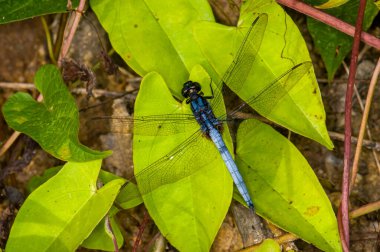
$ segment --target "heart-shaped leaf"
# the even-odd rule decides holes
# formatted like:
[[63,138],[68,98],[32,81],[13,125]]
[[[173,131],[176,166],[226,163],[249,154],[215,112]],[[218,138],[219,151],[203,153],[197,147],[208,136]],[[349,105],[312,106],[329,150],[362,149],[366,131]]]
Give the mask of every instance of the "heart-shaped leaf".
[[55,176],[35,190],[27,199],[21,208],[12,227],[11,232],[6,247],[6,251],[12,252],[25,251],[31,252],[35,251],[39,252],[48,251],[74,251],[92,231],[110,209],[120,189],[125,180],[113,180],[97,190],[97,179],[101,163],[101,159],[83,163],[68,162],[63,167]]
[[47,152],[59,159],[67,161],[75,161],[80,162],[104,158],[110,155],[110,151],[101,152],[93,150],[81,144],[78,139],[79,127],[79,115],[74,98],[71,95],[62,79],[60,72],[54,65],[45,65],[40,68],[36,74],[35,79],[35,84],[37,88],[42,94],[44,98],[44,103],[37,103],[28,93],[17,93],[9,98],[2,108],[5,119],[9,126],[16,130],[26,134],[35,140]]
[[[266,13],[268,20],[265,33],[252,34],[258,36],[264,36],[258,53],[253,63],[245,82],[240,84],[245,87],[238,90],[231,89],[245,101],[256,96],[278,77],[299,63],[310,61],[309,54],[305,43],[297,27],[283,9],[275,2],[268,0],[261,1],[247,1],[242,5],[238,28],[225,26],[211,22],[201,22],[196,26],[194,31],[197,40],[209,62],[220,76],[224,74],[233,60],[238,49],[242,43],[243,38],[255,17],[260,13]],[[303,74],[294,74],[298,79],[293,77],[292,73],[284,78],[283,82],[288,81],[293,83],[286,84],[294,87],[278,101],[270,101],[276,97],[276,92],[281,92],[280,87],[272,89],[272,93],[267,94],[268,98],[263,102],[264,106],[273,106],[271,113],[263,116],[297,133],[315,140],[329,148],[333,147],[325,125],[325,113],[321,99],[319,88],[311,66],[310,71]]]
[[[110,224],[118,242],[119,248],[123,243],[123,238],[118,224],[115,219],[115,215],[120,211],[120,207],[126,209],[134,207],[142,203],[142,198],[138,190],[136,185],[132,183],[122,186],[114,202],[119,208],[112,206],[109,211],[109,215]],[[104,217],[100,223],[96,227],[90,235],[81,245],[87,248],[94,249],[99,249],[107,251],[114,251],[113,237],[109,232],[106,222],[106,217]],[[62,166],[49,168],[45,171],[42,176],[34,176],[28,183],[28,190],[30,193],[36,189],[55,175],[61,170]],[[101,170],[99,174],[99,179],[104,185],[114,180],[123,180],[126,184],[126,180],[111,173],[103,170]]]
[[195,64],[200,64],[208,70],[211,70],[192,35],[192,27],[198,20],[206,20],[213,21],[214,19],[210,6],[206,0],[175,0],[177,1],[165,0],[158,1],[152,0],[131,1],[97,0],[90,0],[91,5],[102,25],[108,34],[113,47],[134,71],[143,76],[152,71],[160,73],[174,95],[179,99],[183,99],[181,92],[182,84],[188,79],[189,73]]
[[[197,133],[192,136],[199,136],[193,141],[182,143],[200,128],[195,120],[184,125],[182,133],[169,136],[149,136],[135,135],[133,141],[133,155],[137,182],[140,190],[143,194],[144,203],[162,234],[180,251],[205,251],[209,250],[213,241],[230,205],[232,194],[232,180],[217,149],[211,141]],[[173,98],[169,90],[161,76],[154,72],[144,76],[135,105],[135,116],[141,116],[175,114],[191,114],[189,106],[185,101],[181,104]],[[192,80],[200,82],[203,86],[207,85],[210,79],[206,72],[198,66],[192,72]],[[227,139],[228,129],[223,137],[231,148],[231,141]],[[164,130],[165,125],[157,125],[158,128]],[[219,112],[225,111],[221,103]]]
[[256,120],[246,120],[239,127],[237,137],[237,147],[236,162],[247,184],[248,189],[253,198],[257,213],[284,229],[295,234],[304,240],[313,244],[324,251],[341,251],[339,235],[336,218],[328,198],[313,171],[301,153],[284,137],[269,126]]

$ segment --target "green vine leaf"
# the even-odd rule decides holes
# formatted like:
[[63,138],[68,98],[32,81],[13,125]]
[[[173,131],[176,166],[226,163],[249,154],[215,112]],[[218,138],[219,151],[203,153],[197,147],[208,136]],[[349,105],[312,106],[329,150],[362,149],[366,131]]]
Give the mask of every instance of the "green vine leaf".
[[298,236],[302,239],[315,245],[323,251],[341,251],[337,221],[329,200],[313,171],[305,159],[292,143],[269,126],[256,120],[246,120],[238,128],[237,141],[236,162],[245,181],[249,181],[247,186],[256,208],[257,213],[278,226]]
[[[2,0],[0,3],[0,24],[12,22],[44,15],[49,14],[56,13],[60,13],[67,12],[67,0],[46,0],[42,1],[38,0]],[[73,9],[78,6],[79,0],[71,0]]]
[[[107,184],[114,180],[122,180],[124,184],[121,188],[114,202],[119,208],[112,206],[108,214],[111,224],[111,226],[118,242],[119,248],[122,246],[124,240],[121,234],[119,226],[115,219],[115,215],[120,211],[120,208],[127,209],[135,207],[143,202],[142,198],[136,185],[132,183],[125,184],[127,181],[125,179],[103,170],[100,171],[98,179],[100,180],[102,184]],[[108,251],[114,251],[114,246],[111,234],[110,234],[106,224],[106,216],[96,227],[87,239],[82,242],[81,246],[92,249],[98,249]],[[48,168],[42,175],[33,177],[27,184],[27,188],[30,193],[57,174],[62,168],[62,166]]]
[[113,180],[97,190],[97,179],[101,164],[101,160],[96,160],[82,163],[68,162],[63,167],[56,175],[35,190],[27,199],[21,208],[12,227],[6,247],[6,251],[12,252],[25,251],[33,252],[54,251],[73,251],[89,236],[92,231],[110,209],[124,181],[123,179]]
[[[177,149],[182,150],[177,146],[190,137],[196,131],[200,129],[195,120],[185,125],[181,133],[168,136],[151,136],[135,135],[133,139],[133,155],[136,178],[140,191],[143,195],[144,203],[162,234],[180,251],[208,251],[221,225],[226,214],[232,198],[232,179],[217,149],[210,140],[200,136],[193,142],[189,144],[189,149],[176,154],[182,155],[182,159],[174,162],[164,162],[153,170],[144,171],[148,166],[171,151]],[[153,72],[143,78],[135,105],[135,116],[141,116],[175,114],[191,114],[189,106],[186,102],[180,103],[174,99],[160,74]],[[209,83],[210,79],[205,71],[199,66],[194,68],[191,75],[192,79],[201,83]],[[231,142],[228,138],[229,131],[225,131],[224,138],[231,148]],[[226,113],[221,103],[219,113]],[[205,155],[195,155],[198,151],[202,151]],[[163,124],[158,130],[167,130]],[[168,167],[169,163],[174,166]]]
[[[81,246],[90,249],[100,250],[107,251],[115,251],[114,243],[112,234],[108,228],[106,218],[108,217],[104,217],[99,223],[88,238],[84,240]],[[114,235],[116,239],[119,249],[123,245],[124,239],[119,226],[115,219],[115,216],[113,216],[108,218]]]
[[107,157],[113,152],[108,151],[102,152],[93,150],[81,144],[78,139],[79,127],[79,115],[75,101],[66,87],[59,71],[54,65],[45,65],[40,68],[36,74],[35,79],[35,84],[37,88],[42,94],[44,98],[44,103],[37,103],[28,93],[17,93],[10,97],[1,110],[7,123],[11,128],[26,134],[35,140],[47,152],[59,159],[67,161],[86,161],[100,159]]
[[[244,101],[258,94],[273,80],[294,66],[300,63],[310,61],[309,54],[305,43],[298,29],[291,19],[277,3],[269,0],[248,1],[243,4],[238,27],[231,27],[209,22],[200,22],[194,29],[196,38],[204,54],[218,74],[222,76],[226,72],[236,53],[248,28],[258,13],[266,13],[268,17],[268,22],[260,49],[252,66],[249,74],[245,82],[241,84],[244,88],[235,91]],[[325,123],[326,118],[317,81],[311,66],[309,71],[298,82],[294,82],[294,87],[283,97],[279,100],[270,114],[265,116],[269,119],[297,133],[312,139],[331,149],[333,145],[328,134]],[[273,98],[279,90],[273,90],[273,94],[268,94]]]
[[[313,39],[315,46],[321,55],[326,67],[328,75],[328,79],[332,80],[337,70],[344,59],[352,49],[353,38],[329,26],[311,18],[307,18],[308,29]],[[359,1],[348,1],[348,2],[336,8],[325,10],[325,12],[346,22],[355,25],[358,11]],[[373,1],[367,1],[363,25],[363,31],[367,30],[371,25],[379,10],[376,7]],[[326,0],[306,0],[305,2],[309,4],[316,5],[322,4]]]
[[201,64],[209,72],[210,68],[206,60],[202,54],[191,32],[194,24],[201,20],[213,21],[214,19],[210,6],[206,0],[179,0],[173,1],[169,0],[159,1],[152,0],[132,1],[127,2],[118,0],[91,0],[90,3],[100,22],[108,34],[113,47],[129,66],[140,75],[144,76],[152,71],[156,71],[162,76],[169,87],[173,95],[179,99],[183,99],[180,91],[184,82],[188,80],[190,70],[197,64]]

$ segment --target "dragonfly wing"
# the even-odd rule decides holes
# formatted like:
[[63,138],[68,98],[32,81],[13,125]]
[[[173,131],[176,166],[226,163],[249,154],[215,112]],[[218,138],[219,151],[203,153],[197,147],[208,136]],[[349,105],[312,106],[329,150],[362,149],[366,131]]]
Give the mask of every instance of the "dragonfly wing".
[[123,134],[130,133],[133,126],[133,131],[135,135],[150,136],[165,136],[177,134],[184,132],[186,129],[193,128],[198,125],[193,115],[191,114],[160,114],[162,115],[141,116],[137,117],[129,116],[112,116],[108,117],[96,118],[94,119],[101,121],[108,121],[111,126],[111,131],[115,133],[119,133]]
[[281,101],[288,93],[302,78],[309,71],[312,66],[312,62],[304,62],[296,65],[282,74],[278,77],[273,80],[254,96],[246,100],[246,102],[242,104],[232,111],[229,115],[232,116],[237,112],[247,105],[251,107],[260,114],[265,117],[268,116],[275,107],[279,101]]
[[217,158],[221,159],[220,155],[216,148],[210,140],[203,136],[202,132],[199,130],[164,156],[137,173],[135,177],[142,195],[145,195],[162,186],[173,183],[190,176],[205,167],[213,163]]
[[241,44],[237,52],[233,61],[223,76],[222,81],[232,90],[236,93],[243,88],[245,82],[251,70],[253,64],[255,60],[263,39],[267,24],[268,20],[267,14],[260,14],[252,23]]

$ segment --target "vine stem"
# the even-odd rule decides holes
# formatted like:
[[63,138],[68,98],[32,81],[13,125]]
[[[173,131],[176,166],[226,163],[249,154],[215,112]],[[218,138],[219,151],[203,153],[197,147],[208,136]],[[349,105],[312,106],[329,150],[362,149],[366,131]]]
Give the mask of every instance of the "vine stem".
[[[311,17],[332,27],[348,35],[353,37],[355,33],[355,27],[337,18],[325,13],[320,10],[306,4],[298,0],[277,0],[278,3],[293,9],[299,12]],[[380,40],[373,35],[363,32],[361,34],[361,40],[365,43],[375,48],[380,49]]]
[[359,50],[360,40],[364,15],[365,10],[366,0],[360,0],[358,12],[355,29],[354,38],[351,56],[349,76],[348,77],[346,96],[345,103],[345,130],[344,153],[344,163],[342,181],[342,197],[341,204],[339,208],[338,221],[341,225],[338,226],[342,227],[339,229],[343,247],[344,251],[349,251],[349,186],[350,172],[351,140],[352,131],[351,124],[352,102],[353,91],[356,73]]
[[136,239],[134,243],[132,251],[135,252],[137,251],[139,246],[141,242],[142,236],[147,224],[148,224],[150,218],[148,213],[149,212],[145,211],[142,223],[141,223],[138,234],[137,235]]
[[[75,10],[74,19],[70,28],[66,27],[65,31],[66,30],[70,30],[69,31],[66,37],[65,35],[64,38],[62,45],[61,50],[58,61],[59,66],[61,61],[66,56],[68,52],[73,39],[83,13],[86,4],[86,0],[80,0],[78,7]],[[71,22],[67,22],[67,26],[69,26]],[[73,16],[70,16],[70,20],[71,18]]]

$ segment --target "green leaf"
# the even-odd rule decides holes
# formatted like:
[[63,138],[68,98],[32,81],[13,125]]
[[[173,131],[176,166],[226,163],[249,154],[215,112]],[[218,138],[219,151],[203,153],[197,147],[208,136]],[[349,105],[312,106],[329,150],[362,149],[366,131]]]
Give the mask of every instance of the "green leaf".
[[237,147],[236,162],[245,181],[249,181],[247,185],[249,191],[253,198],[257,213],[283,229],[295,234],[307,242],[311,243],[323,251],[341,251],[337,222],[329,200],[313,171],[301,153],[284,137],[269,126],[256,120],[246,120],[240,125],[237,135]]
[[37,103],[28,93],[17,93],[9,98],[2,108],[5,119],[9,126],[16,130],[26,134],[38,142],[43,149],[50,154],[59,159],[67,161],[86,161],[104,158],[110,155],[110,151],[101,152],[93,150],[81,144],[78,139],[79,127],[79,115],[75,101],[66,87],[59,71],[54,65],[45,65],[40,68],[36,74],[35,79],[36,88],[41,92],[44,98],[44,103]]
[[[315,46],[321,55],[326,67],[328,75],[328,79],[332,80],[337,70],[344,59],[352,49],[353,38],[329,26],[311,18],[307,18],[307,22],[309,31],[313,39]],[[347,3],[337,8],[325,10],[325,12],[342,20],[350,24],[355,25],[357,15],[358,11],[359,1],[348,1]],[[378,10],[372,1],[367,1],[363,25],[363,29],[364,31],[368,29],[378,12]],[[304,2],[314,5],[322,4],[324,0],[308,0]]]
[[36,251],[40,252],[45,251],[74,251],[92,231],[106,214],[112,205],[124,180],[114,180],[98,189],[96,183],[101,163],[101,159],[89,162],[83,163],[68,162],[64,166],[55,176],[35,190],[27,199],[21,208],[12,227],[6,250],[10,252],[15,251],[26,251],[31,252]]
[[[295,65],[310,60],[309,54],[304,41],[296,26],[290,18],[277,3],[269,0],[248,1],[243,4],[238,27],[230,27],[210,22],[201,22],[196,26],[194,31],[197,40],[209,62],[221,77],[226,72],[248,28],[258,13],[266,13],[268,17],[268,22],[261,47],[251,69],[250,73],[242,89],[237,92],[240,98],[246,100],[256,95],[274,79]],[[284,96],[276,105],[267,118],[297,133],[310,138],[324,145],[329,148],[333,147],[325,125],[325,113],[318,85],[312,68],[290,91],[288,95]]]
[[160,73],[168,85],[173,95],[182,100],[183,98],[180,92],[182,88],[183,83],[188,80],[189,73],[195,64],[200,64],[208,70],[211,70],[207,62],[204,58],[192,34],[192,27],[197,21],[204,20],[213,21],[214,19],[210,6],[206,0],[164,0],[160,1],[150,0],[133,0],[129,1],[101,0],[90,0],[91,6],[105,30],[107,31],[113,47],[134,71],[143,76],[152,71]]
[[[149,0],[141,1],[129,1],[128,4],[117,1],[106,1],[92,0],[91,4],[100,21],[109,34],[111,42],[114,48],[133,69],[141,75],[144,75],[151,71],[156,71],[161,74],[176,98],[183,99],[180,93],[183,84],[188,78],[188,71],[197,63],[202,65],[211,75],[213,80],[221,79],[215,75],[214,68],[220,77],[224,73],[232,59],[231,55],[241,43],[242,36],[238,37],[234,28],[225,28],[231,32],[223,32],[220,28],[210,32],[209,26],[219,27],[213,21],[212,15],[206,1],[198,0],[196,6],[194,1],[182,0],[173,2],[168,0],[158,2]],[[270,15],[269,34],[265,40],[264,50],[261,51],[261,57],[270,66],[270,70],[277,76],[297,63],[309,60],[308,51],[296,27],[277,4],[269,1],[258,2],[249,1],[243,5],[242,20],[252,21],[251,17],[247,18],[247,13],[258,12],[266,12]],[[332,144],[328,136],[325,126],[325,115],[321,101],[318,87],[314,74],[312,72],[302,80],[310,85],[298,85],[298,88],[294,88],[290,97],[279,104],[270,119],[298,133],[311,138],[332,149]],[[208,64],[201,52],[200,46],[213,67]],[[199,45],[194,38],[192,31],[194,27]],[[213,51],[214,60],[210,59],[208,51]],[[263,66],[253,66],[261,73]],[[207,36],[208,43],[202,39]],[[199,21],[211,21],[209,24]],[[286,43],[277,43],[285,39]],[[255,85],[256,91],[261,86]],[[247,27],[251,23],[241,25]],[[303,118],[302,124],[298,118]],[[260,78],[265,78],[261,74]]]
[[43,174],[40,176],[35,176],[31,178],[28,182],[26,187],[28,192],[30,193],[32,192],[55,175],[62,169],[62,166],[57,166],[45,170]]
[[[143,203],[143,201],[140,193],[136,185],[136,184],[130,182],[128,183],[125,179],[114,174],[103,170],[101,170],[99,175],[99,179],[105,184],[111,181],[117,179],[121,179],[125,181],[123,182],[127,184],[122,187],[115,201],[115,204],[124,209],[127,209],[132,208],[142,203]],[[117,213],[120,209],[115,208],[112,215]]]
[[[108,215],[110,220],[112,229],[117,241],[119,248],[122,246],[124,240],[120,230],[119,224],[115,221],[115,216],[120,210],[120,208],[127,209],[135,207],[143,202],[141,195],[136,185],[132,183],[127,183],[125,186],[126,180],[109,172],[101,170],[99,176],[100,181],[103,183],[108,183],[114,180],[123,180],[124,184],[121,188],[119,193],[116,198],[114,203],[117,207],[113,206],[110,210]],[[107,227],[106,222],[107,215],[97,226],[91,234],[81,245],[85,247],[91,249],[98,249],[108,251],[114,251],[114,246],[111,233]]]
[[275,240],[271,239],[266,239],[256,250],[255,248],[255,252],[281,252],[281,249],[279,245]]
[[[106,251],[115,251],[115,249],[112,238],[112,235],[108,229],[106,225],[106,220],[107,216],[102,219],[102,220],[96,227],[92,232],[91,235],[80,245],[82,246],[89,249],[94,249]],[[124,239],[121,233],[119,226],[116,221],[114,217],[109,217],[112,229],[117,241],[118,247],[119,249],[123,245]]]
[[[111,235],[105,225],[105,216],[100,223],[96,227],[91,234],[81,245],[87,248],[94,249],[99,249],[109,251],[114,251],[114,246]],[[132,183],[128,183],[126,186],[122,186],[119,193],[116,198],[114,203],[123,208],[126,209],[134,207],[142,203],[142,198],[140,194],[136,185]],[[55,175],[61,170],[62,166],[49,168],[45,171],[42,176],[36,176],[31,179],[28,183],[27,187],[29,192],[30,193],[36,189]],[[120,210],[113,205],[109,212],[112,228],[116,236],[119,246],[120,247],[124,241],[118,224],[116,222],[114,217]],[[106,184],[114,180],[122,180],[126,183],[126,180],[107,171],[101,170],[99,174],[99,178],[102,183]]]
[[[189,148],[184,150],[177,146],[199,129],[199,125],[195,121],[184,126],[182,133],[169,136],[149,136],[135,135],[133,141],[133,155],[136,178],[140,190],[143,194],[144,203],[153,219],[163,235],[180,251],[208,251],[225,216],[231,201],[232,193],[232,179],[222,160],[218,151],[210,140],[200,136],[196,141],[185,144]],[[185,101],[181,104],[174,99],[164,81],[159,74],[152,72],[144,77],[140,89],[135,105],[135,116],[140,116],[174,114],[192,114],[189,106]],[[205,71],[198,65],[192,72],[191,77],[193,81],[198,81],[205,86],[210,83],[210,79]],[[167,162],[162,162],[153,168],[148,166],[163,156]],[[229,146],[231,145],[227,129],[224,136]],[[217,112],[222,114],[225,110],[221,104]],[[180,151],[172,156],[168,153],[173,150]],[[165,125],[161,125],[157,130],[165,130]],[[182,160],[176,160],[180,155]],[[209,91],[205,90],[207,96]]]
[[[55,13],[60,13],[67,12],[67,0],[42,0],[0,0],[0,24],[31,18],[38,16]],[[72,0],[73,9],[78,6],[78,0]]]
[[[121,188],[119,193],[115,201],[118,206],[124,209],[132,208],[143,203],[141,195],[136,185],[132,183],[128,183]],[[28,192],[30,193],[36,189],[41,185],[47,181],[52,177],[58,173],[62,166],[53,167],[45,170],[42,176],[35,176],[28,182],[27,187]],[[122,179],[126,183],[127,181],[123,178],[109,172],[101,170],[99,176],[100,181],[104,184],[108,183],[113,180],[118,180]],[[119,211],[116,207],[113,212],[115,214]]]

